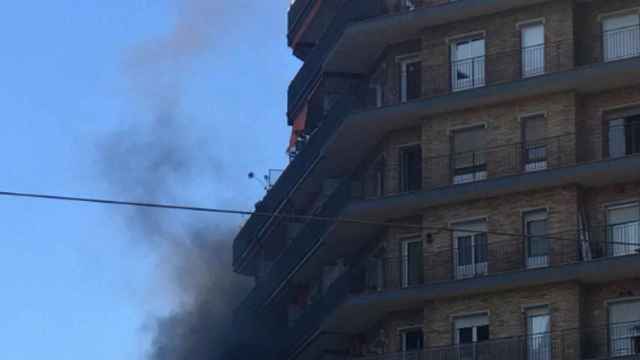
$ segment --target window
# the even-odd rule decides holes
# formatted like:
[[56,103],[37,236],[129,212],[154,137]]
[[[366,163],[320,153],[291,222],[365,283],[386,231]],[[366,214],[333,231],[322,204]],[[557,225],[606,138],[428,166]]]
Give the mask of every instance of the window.
[[529,77],[544,74],[545,70],[545,50],[544,27],[544,23],[535,23],[527,24],[521,27],[521,35],[522,57],[521,64],[523,77]]
[[608,147],[609,157],[613,158],[640,153],[640,115],[634,115],[625,117],[613,119],[608,122]]
[[401,99],[402,103],[419,98],[421,96],[422,86],[422,62],[418,59],[412,59],[410,60],[405,60],[401,62]]
[[636,203],[617,206],[607,208],[607,245],[609,256],[620,256],[634,254],[640,254],[640,206]]
[[423,348],[424,337],[422,329],[414,329],[410,330],[405,330],[401,331],[402,350],[403,354],[403,360],[409,360],[420,359],[420,352]]
[[490,350],[482,347],[481,343],[489,340],[490,336],[488,315],[484,314],[482,315],[478,315],[459,318],[455,320],[455,340],[458,347],[458,359],[463,360],[472,360],[482,358],[492,358],[490,357],[482,356],[483,353],[490,355],[487,350]]
[[604,61],[612,61],[636,56],[640,55],[640,16],[636,13],[607,17],[603,19],[602,29],[603,33],[603,43]]
[[539,115],[525,118],[522,120],[523,124],[523,137],[524,151],[523,155],[524,163],[524,170],[528,172],[533,171],[543,170],[547,168],[547,155],[545,139],[546,135],[546,120],[544,115]]
[[551,248],[549,239],[546,237],[547,233],[547,210],[531,211],[524,214],[524,230],[526,245],[526,264],[528,268],[544,267],[549,265],[549,259]]
[[408,192],[420,190],[422,186],[422,151],[420,145],[412,145],[410,146],[402,146],[400,149],[400,192]]
[[421,239],[413,239],[411,240],[406,240],[402,242],[402,286],[405,287],[415,286],[423,283],[424,279],[423,252],[423,245]]
[[475,127],[454,131],[452,135],[453,153],[453,174],[454,176],[453,183],[458,184],[487,179],[486,156],[486,129],[482,126]]
[[456,279],[470,278],[487,274],[488,268],[488,254],[487,225],[486,220],[455,224],[451,226],[455,229],[453,235],[454,246],[455,270]]
[[527,350],[529,360],[550,360],[552,347],[550,332],[550,316],[548,307],[539,307],[528,309],[526,313],[527,319]]
[[456,41],[451,44],[451,51],[452,91],[456,91],[480,87],[485,85],[485,41],[483,37],[479,36]]
[[640,354],[640,301],[630,301],[615,303],[609,305],[609,336],[611,356],[624,356]]

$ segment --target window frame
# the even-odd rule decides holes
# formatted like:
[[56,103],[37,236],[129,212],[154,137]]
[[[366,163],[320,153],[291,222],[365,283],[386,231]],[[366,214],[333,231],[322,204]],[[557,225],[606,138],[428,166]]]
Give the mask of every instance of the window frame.
[[[521,55],[520,57],[521,73],[522,78],[528,78],[543,75],[546,73],[546,68],[547,64],[546,59],[546,24],[545,19],[534,19],[536,20],[531,20],[518,24],[518,29],[520,36],[520,41]],[[525,52],[529,49],[542,46],[541,56],[542,58],[542,70],[535,72],[527,73],[525,67]],[[524,45],[524,39],[525,41],[524,33],[526,30],[538,26],[542,27],[542,43],[533,45],[530,45],[526,47]]]
[[422,58],[418,55],[413,54],[403,57],[399,60],[400,66],[400,102],[403,103],[420,98],[422,87],[422,70],[419,74],[420,76],[419,80],[421,89],[417,97],[409,99],[408,92],[409,79],[407,70],[409,65],[419,63],[422,68]]
[[[401,282],[402,288],[406,288],[417,285],[424,282],[424,243],[422,238],[418,236],[410,236],[412,237],[401,238],[401,255],[402,259],[401,264],[402,264],[401,275]],[[411,258],[409,253],[409,249],[411,244],[420,244],[421,254],[421,265],[422,272],[414,275],[422,279],[416,284],[410,283],[410,278],[409,273],[412,268],[409,263]]]
[[[469,90],[486,86],[486,50],[487,46],[486,41],[486,35],[484,31],[480,31],[474,33],[457,36],[447,39],[449,52],[450,66],[450,84],[451,92],[455,92]],[[471,42],[483,40],[482,55],[478,55],[472,54],[472,56],[461,58],[458,55],[458,45],[465,42]],[[472,73],[470,77],[471,85],[463,85],[470,80],[466,79],[461,80],[458,78],[459,66],[463,61],[470,61],[471,65]],[[476,65],[481,72],[481,76],[475,76],[476,70]],[[476,64],[477,61],[481,64]],[[477,60],[482,59],[482,61]]]
[[634,15],[638,18],[638,24],[634,25],[638,27],[638,31],[640,34],[640,8],[630,8],[602,14],[598,15],[598,20],[600,23],[601,38],[600,36],[601,44],[602,62],[609,62],[626,59],[638,56],[640,55],[640,42],[636,44],[635,54],[629,55],[625,55],[612,58],[608,58],[607,54],[608,54],[607,48],[606,33],[612,31],[623,29],[623,27],[621,28],[609,30],[605,30],[605,22],[612,19],[616,18],[620,18],[625,16]]
[[[409,193],[421,190],[422,188],[424,173],[424,163],[422,144],[418,142],[414,143],[410,143],[401,145],[397,147],[398,157],[399,180],[398,193]],[[404,160],[404,153],[412,150],[418,151],[420,177],[417,181],[416,189],[413,189],[409,184],[407,165]]]
[[549,252],[548,254],[539,256],[531,256],[530,251],[530,244],[529,242],[532,237],[529,233],[529,225],[531,222],[542,221],[546,221],[547,233],[548,233],[549,212],[548,208],[540,208],[536,209],[532,209],[522,212],[522,231],[525,241],[524,245],[525,253],[525,264],[528,269],[547,267],[550,265],[550,260],[552,253],[552,243],[547,238]]

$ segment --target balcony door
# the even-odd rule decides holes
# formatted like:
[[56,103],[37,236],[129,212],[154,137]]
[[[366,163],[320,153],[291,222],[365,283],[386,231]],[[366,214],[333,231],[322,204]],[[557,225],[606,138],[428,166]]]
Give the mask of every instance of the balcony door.
[[524,170],[527,172],[543,170],[547,168],[547,148],[545,139],[546,137],[546,119],[544,115],[537,115],[528,117],[522,119],[523,135],[523,150]]
[[610,256],[621,256],[635,254],[640,254],[640,205],[636,203],[621,205],[607,208],[607,247]]
[[488,270],[488,255],[487,224],[485,220],[472,222],[455,224],[451,226],[455,229],[453,233],[454,249],[455,275],[455,279],[461,279],[470,278],[487,274]]
[[423,244],[421,239],[411,239],[402,241],[402,287],[409,287],[422,284],[424,280],[424,270],[423,259],[424,255],[423,248]]
[[487,172],[486,157],[487,149],[486,128],[483,126],[475,126],[473,127],[452,131],[452,153],[454,154],[452,159],[453,183],[459,184],[483,180],[487,178]]
[[522,77],[529,77],[544,74],[545,70],[545,49],[544,28],[544,24],[540,22],[523,25],[521,31],[522,61],[521,59],[522,69]]
[[416,145],[409,145],[401,146],[399,150],[400,176],[400,192],[411,192],[420,190],[422,186],[422,178],[423,174],[422,167],[422,152],[420,144]]
[[609,333],[610,353],[611,357],[624,356],[640,355],[640,301],[628,301],[624,302],[614,303],[609,305]]
[[550,252],[551,248],[549,240],[547,236],[547,210],[541,210],[539,211],[533,211],[524,214],[524,229],[526,245],[526,262],[527,268],[545,267],[549,265]]
[[610,120],[608,124],[608,149],[609,157],[614,158],[640,153],[640,115],[633,115],[631,116],[623,117]]
[[485,40],[483,36],[478,36],[455,41],[451,43],[451,65],[452,91],[457,91],[480,87],[485,85]]
[[421,359],[421,350],[423,349],[424,341],[423,329],[411,329],[401,331],[402,351],[402,360],[416,360]]
[[602,24],[603,32],[603,43],[604,61],[612,61],[636,56],[640,55],[640,17],[638,13],[632,13],[624,15],[611,16],[604,19]]
[[455,320],[455,340],[458,347],[458,355],[455,359],[462,360],[473,360],[481,358],[484,359],[490,357],[482,356],[483,353],[490,353],[483,348],[481,343],[489,340],[490,336],[488,315],[478,315],[459,318]]
[[539,308],[534,308],[527,311],[527,350],[528,360],[551,360],[551,354],[552,346],[550,332],[550,315],[547,307],[541,307]]

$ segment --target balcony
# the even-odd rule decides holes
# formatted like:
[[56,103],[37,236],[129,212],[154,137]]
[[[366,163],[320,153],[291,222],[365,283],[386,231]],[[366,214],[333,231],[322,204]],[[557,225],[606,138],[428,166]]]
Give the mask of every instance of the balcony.
[[384,0],[352,0],[345,3],[337,13],[329,26],[320,39],[318,43],[309,54],[308,59],[292,81],[288,89],[288,109],[289,119],[293,119],[298,111],[304,103],[303,99],[309,98],[315,85],[319,82],[322,76],[322,64],[330,50],[341,35],[346,26],[350,23],[378,16],[385,12]]
[[[454,201],[446,193],[452,191],[459,197],[469,192],[456,190],[474,183],[488,185],[503,179],[516,180],[526,175],[538,175],[551,180],[550,172],[568,170],[581,164],[590,164],[592,159],[579,157],[576,147],[576,134],[569,133],[530,141],[504,144],[466,151],[427,157],[421,162],[423,177],[422,188],[410,194],[396,194],[391,187],[391,195],[371,200],[357,201],[353,200],[375,197],[376,193],[371,191],[376,187],[367,182],[367,178],[377,179],[376,174],[366,173],[367,177],[356,180],[348,177],[312,214],[319,217],[330,218],[345,216],[353,219],[370,218],[380,221],[386,221],[391,213],[398,217],[410,215],[417,210],[410,204],[392,207],[394,203],[402,199],[415,202],[419,208],[434,205],[436,201],[420,199],[422,195],[445,193],[443,201]],[[335,258],[337,236],[330,236],[329,231],[346,226],[329,221],[313,220],[305,223],[299,233],[277,259],[265,277],[259,281],[240,307],[238,311],[251,311],[264,306],[284,286],[287,279],[296,278],[299,272],[312,273],[319,271],[320,265],[315,258]],[[429,265],[434,269],[424,276],[426,281],[442,281],[454,278],[450,272],[442,273],[454,259],[451,248],[435,256],[428,256],[429,261],[443,261]],[[505,256],[515,259],[522,259],[521,255],[504,253],[508,251],[522,251],[522,242],[510,243],[505,239],[492,239],[486,252],[487,256],[499,258]],[[549,259],[550,265],[568,263],[575,260],[575,234],[571,235],[568,247],[553,248],[554,252]],[[356,236],[340,244],[341,252],[355,251],[365,245],[368,240],[366,236]],[[534,187],[556,186],[566,183],[581,182],[580,178],[572,171],[570,176],[561,176],[560,183],[549,185],[538,180],[532,181]],[[601,144],[602,138],[600,133],[581,137],[581,143]],[[384,167],[385,177],[392,177],[401,170],[397,164],[388,164]],[[505,264],[489,266],[486,273],[520,269],[515,265],[510,268],[504,268]],[[522,191],[526,190],[500,183],[493,192]],[[609,181],[612,168],[604,161],[603,182]],[[594,258],[606,253],[602,247],[592,247]],[[400,264],[400,258],[385,260],[385,268],[392,268],[393,263]],[[598,179],[598,172],[586,170],[585,175],[592,180]],[[634,160],[636,156],[630,153],[618,160]],[[625,174],[632,175],[629,167],[622,165]],[[490,192],[485,190],[477,192],[479,196],[487,196]],[[598,239],[606,243],[612,242],[601,235]],[[471,267],[471,277],[476,277],[476,269]],[[305,261],[307,257],[314,254],[314,261]],[[636,133],[627,127],[629,135]],[[371,214],[368,208],[374,209],[377,213]],[[396,276],[394,281],[397,285],[400,281]],[[395,190],[401,190],[398,182]]]
[[[618,276],[619,269],[627,276],[637,273],[638,267],[618,266],[609,261],[623,260],[626,265],[631,261],[637,265],[640,254],[640,222],[608,226],[595,226],[587,230],[567,232],[537,239],[535,247],[529,244],[531,239],[524,237],[516,237],[506,240],[490,235],[487,241],[473,246],[449,248],[435,252],[425,251],[417,264],[411,264],[411,259],[405,256],[394,256],[378,259],[361,256],[356,257],[364,260],[355,264],[345,272],[310,306],[305,309],[299,321],[294,324],[284,338],[283,348],[297,350],[320,331],[357,333],[365,330],[365,326],[395,308],[389,295],[399,294],[400,310],[414,303],[417,307],[426,300],[442,297],[468,295],[498,287],[502,290],[512,288],[532,286],[539,276],[541,284],[549,282],[549,277],[559,282],[572,280],[607,281]],[[605,359],[610,351],[607,344],[618,342],[616,354],[639,354],[630,350],[629,336],[624,336],[623,331],[635,331],[633,327],[622,326],[564,332],[564,339],[581,340],[570,354],[554,340],[539,348],[551,347],[554,355],[559,351],[568,357],[553,357],[548,359]],[[447,347],[416,353],[416,357],[401,359],[451,359],[452,352],[460,347]],[[525,349],[515,344],[527,345],[523,337],[484,343],[486,347],[494,343],[496,347],[506,346],[499,351]],[[592,276],[593,271],[602,273],[606,268],[609,274],[599,280]],[[569,277],[559,276],[560,272],[577,265]],[[430,289],[430,296],[422,297],[415,295],[422,289]],[[633,344],[640,344],[640,332],[634,332]],[[393,354],[371,359],[388,359],[401,354]],[[495,359],[490,351],[483,359]],[[585,271],[582,265],[596,266]],[[480,286],[472,286],[475,281]],[[610,341],[606,339],[612,333]]]
[[[291,120],[325,73],[344,74],[367,74],[384,50],[390,45],[402,42],[413,37],[422,29],[468,18],[491,14],[515,8],[542,3],[548,0],[498,0],[488,3],[483,0],[443,1],[415,2],[419,6],[411,11],[406,7],[390,7],[383,1],[378,0],[360,1],[348,1],[309,55],[308,59],[291,83],[288,94],[289,104],[288,112]],[[395,4],[401,4],[400,0]]]
[[553,332],[539,333],[533,335],[504,338],[472,343],[429,348],[422,350],[377,355],[357,356],[352,356],[351,360],[447,360],[451,359],[462,360],[578,360],[605,359],[640,359],[640,323],[632,322],[630,323],[616,323],[605,326],[571,329]]

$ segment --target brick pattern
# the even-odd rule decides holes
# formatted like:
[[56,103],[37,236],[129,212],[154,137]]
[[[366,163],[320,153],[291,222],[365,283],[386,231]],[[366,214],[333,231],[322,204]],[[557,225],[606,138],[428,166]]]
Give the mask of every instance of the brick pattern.
[[640,0],[598,0],[594,1],[584,1],[577,4],[575,20],[575,32],[580,35],[576,39],[577,57],[578,64],[586,64],[603,61],[603,56],[602,25],[600,15],[606,14],[623,10],[636,8],[640,6]]
[[578,284],[572,283],[560,284],[519,290],[460,298],[439,300],[426,304],[424,314],[426,346],[430,347],[450,345],[454,343],[453,330],[453,319],[459,316],[477,313],[488,313],[490,326],[490,338],[501,338],[524,335],[526,330],[525,318],[522,310],[532,306],[548,305],[551,315],[551,331],[556,332],[580,327],[580,309],[578,305],[580,297],[580,288]]
[[[430,228],[449,228],[452,222],[475,218],[486,218],[488,231],[512,234],[522,234],[523,221],[522,213],[533,209],[548,209],[548,232],[559,238],[551,240],[550,266],[574,262],[578,260],[575,240],[577,224],[578,204],[577,200],[578,192],[574,186],[543,191],[525,193],[459,204],[436,207],[427,209],[422,218],[422,226]],[[420,231],[395,228],[388,230],[384,239],[385,257],[385,288],[401,288],[402,251],[402,241],[409,239],[423,240],[424,258],[424,278],[426,282],[448,281],[455,278],[453,234],[449,231]],[[525,250],[523,237],[503,236],[488,234],[488,274],[521,270],[525,268]],[[418,218],[403,222],[417,224]]]
[[579,130],[579,136],[584,139],[580,144],[578,161],[600,160],[607,157],[607,152],[605,146],[607,141],[606,122],[606,115],[608,111],[614,111],[626,108],[638,108],[640,113],[640,86],[634,86],[610,91],[593,94],[588,94],[580,97],[577,105],[577,127]]
[[[521,36],[518,24],[536,19],[545,19],[545,72],[553,72],[569,69],[574,66],[573,15],[573,2],[569,0],[561,0],[475,18],[451,24],[427,28],[420,34],[420,45],[413,40],[406,43],[388,47],[372,77],[372,82],[384,87],[384,105],[400,103],[400,65],[397,58],[409,53],[422,60],[422,96],[429,97],[448,93],[451,89],[450,44],[449,40],[464,34],[485,33],[486,48],[485,71],[487,85],[511,81],[521,78]],[[422,1],[424,5],[438,5],[447,1]]]
[[[451,138],[451,129],[462,128],[482,124],[486,125],[487,147],[491,149],[487,153],[487,170],[489,178],[513,174],[521,172],[521,162],[517,158],[521,153],[518,146],[522,141],[522,125],[521,116],[533,114],[544,114],[546,118],[545,136],[549,138],[575,133],[575,95],[571,93],[562,93],[543,96],[522,101],[440,115],[424,120],[422,130],[423,148],[425,157],[424,186],[429,187],[448,185],[451,181],[449,158],[452,149]],[[549,141],[548,156],[548,168],[575,164],[575,137],[569,136],[557,141]],[[515,144],[513,148],[506,145]]]

